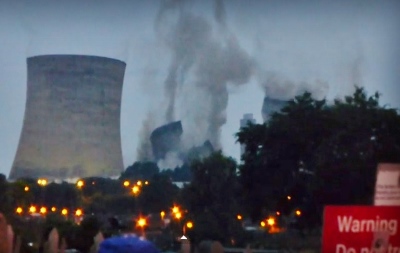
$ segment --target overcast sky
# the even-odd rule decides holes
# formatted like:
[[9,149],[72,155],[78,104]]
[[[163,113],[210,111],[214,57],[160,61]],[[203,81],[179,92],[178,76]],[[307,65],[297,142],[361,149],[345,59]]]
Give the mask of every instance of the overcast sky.
[[238,130],[240,118],[246,113],[253,113],[257,122],[261,122],[261,108],[264,95],[279,98],[288,98],[305,89],[309,89],[320,97],[326,96],[330,99],[352,92],[354,84],[364,86],[370,94],[376,91],[382,92],[382,103],[400,109],[400,1],[348,1],[283,1],[279,0],[259,1],[124,1],[24,1],[0,1],[0,173],[8,174],[13,162],[19,139],[24,115],[26,95],[26,57],[44,54],[82,54],[103,56],[119,59],[127,63],[122,98],[121,125],[122,148],[125,168],[134,162],[143,141],[139,136],[146,136],[149,127],[153,128],[170,120],[182,120],[186,140],[189,146],[199,144],[206,138],[212,139],[216,146],[220,145],[224,152],[238,160],[240,149],[233,136]]

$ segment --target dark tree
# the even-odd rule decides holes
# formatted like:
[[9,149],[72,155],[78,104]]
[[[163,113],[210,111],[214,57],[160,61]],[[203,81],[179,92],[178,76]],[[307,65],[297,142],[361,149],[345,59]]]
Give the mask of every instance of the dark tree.
[[172,183],[169,178],[163,175],[156,174],[152,178],[149,184],[142,187],[141,192],[138,197],[139,205],[144,213],[158,213],[163,210],[169,207],[173,206],[174,202],[176,202],[178,197],[179,188]]
[[400,162],[400,116],[396,110],[379,106],[379,95],[367,96],[363,88],[356,87],[354,94],[346,97],[342,100],[336,100],[334,104],[327,104],[325,100],[316,100],[307,92],[289,101],[280,112],[273,114],[270,121],[262,125],[254,125],[241,129],[237,136],[237,141],[246,145],[246,150],[242,158],[244,163],[240,169],[240,181],[244,189],[249,214],[254,219],[258,219],[270,212],[281,211],[291,214],[295,208],[302,208],[309,211],[304,213],[303,218],[309,218],[307,224],[314,224],[318,219],[324,204],[370,204],[372,198],[377,164],[381,162]]
[[159,173],[159,169],[156,163],[152,162],[135,162],[134,164],[130,166],[121,174],[120,179],[146,180],[148,180],[156,174]]
[[172,169],[163,170],[159,173],[168,177],[173,181],[177,181],[184,182],[191,181],[192,176],[190,168],[190,165],[186,163],[183,164],[183,165],[172,170]]
[[10,200],[10,196],[7,194],[9,186],[8,185],[6,178],[6,176],[2,174],[0,174],[0,204],[1,202],[0,209],[0,213],[6,213],[10,212],[11,205]]
[[231,158],[224,157],[221,152],[217,152],[206,158],[194,161],[191,166],[193,178],[191,184],[184,188],[182,194],[184,205],[187,209],[190,216],[188,219],[193,219],[195,225],[191,238],[198,242],[205,239],[209,239],[218,240],[222,242],[229,243],[233,240],[238,241],[242,229],[240,224],[236,219],[236,214],[240,212],[238,200],[240,196],[239,186],[236,173],[237,167],[236,162]]

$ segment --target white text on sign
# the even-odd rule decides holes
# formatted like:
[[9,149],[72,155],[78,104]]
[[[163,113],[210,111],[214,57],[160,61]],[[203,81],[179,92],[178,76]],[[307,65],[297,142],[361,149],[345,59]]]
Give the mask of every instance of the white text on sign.
[[389,219],[391,220],[384,219],[380,219],[378,215],[375,220],[373,219],[355,219],[351,216],[337,216],[338,225],[339,229],[339,232],[344,233],[342,232],[350,233],[371,232],[375,232],[384,231],[389,232],[390,235],[395,235],[397,232],[398,223],[396,219]]

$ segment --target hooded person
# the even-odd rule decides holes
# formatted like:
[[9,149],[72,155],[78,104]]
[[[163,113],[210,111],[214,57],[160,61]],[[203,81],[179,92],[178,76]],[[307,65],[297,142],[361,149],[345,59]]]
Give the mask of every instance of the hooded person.
[[141,237],[137,237],[136,235],[132,234],[128,234],[116,237],[111,237],[106,239],[100,244],[98,253],[160,253],[153,243]]

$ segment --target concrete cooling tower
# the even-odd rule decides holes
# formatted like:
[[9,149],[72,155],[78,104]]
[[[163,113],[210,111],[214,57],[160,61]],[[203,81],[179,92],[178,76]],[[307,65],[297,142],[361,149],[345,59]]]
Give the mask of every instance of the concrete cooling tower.
[[123,171],[120,130],[120,113],[122,88],[126,64],[121,61],[104,57],[75,55],[44,55],[27,58],[27,99],[22,131],[14,162],[10,174],[9,179],[15,179],[25,177],[45,177],[51,179],[68,179],[93,176],[117,176]]
[[150,139],[152,146],[153,153],[154,157],[157,161],[161,159],[164,159],[167,153],[173,151],[180,151],[180,138],[183,132],[181,121],[177,121],[162,126],[155,129],[151,134]]
[[269,97],[265,97],[263,103],[261,113],[262,113],[262,117],[264,122],[268,121],[272,113],[280,111],[286,103],[286,101],[278,99],[274,99]]

